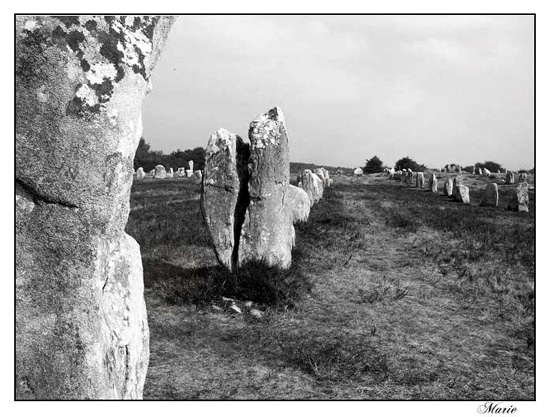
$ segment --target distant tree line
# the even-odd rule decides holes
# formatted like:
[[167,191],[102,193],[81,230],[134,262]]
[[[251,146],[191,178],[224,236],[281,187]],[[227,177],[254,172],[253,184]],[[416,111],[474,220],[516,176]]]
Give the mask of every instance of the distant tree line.
[[155,168],[156,165],[162,165],[168,170],[172,167],[175,172],[178,168],[183,167],[189,170],[189,161],[194,160],[194,170],[204,169],[206,152],[204,148],[200,147],[189,149],[183,151],[179,149],[169,154],[165,154],[161,151],[155,151],[151,150],[151,145],[142,137],[137,148],[134,160],[134,169],[143,168],[145,172],[148,172]]

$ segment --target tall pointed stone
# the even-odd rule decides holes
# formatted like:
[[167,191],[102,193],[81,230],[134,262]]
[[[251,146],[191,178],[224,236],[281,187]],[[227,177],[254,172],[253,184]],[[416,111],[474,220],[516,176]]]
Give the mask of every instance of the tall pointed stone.
[[16,198],[16,321],[15,396],[19,399],[141,399],[149,357],[149,339],[139,244],[124,231],[128,217],[134,154],[142,133],[141,108],[144,97],[151,87],[150,75],[174,18],[154,16],[16,16]]
[[429,190],[433,193],[437,193],[438,189],[437,178],[435,173],[432,173],[429,180]]
[[232,258],[235,247],[234,229],[235,225],[235,215],[240,189],[240,181],[237,169],[237,136],[222,128],[211,135],[206,148],[205,167],[202,181],[201,204],[202,214],[208,228],[217,258],[220,263],[230,269],[233,267]]
[[291,252],[294,238],[293,216],[294,210],[289,203],[289,186],[290,170],[288,137],[284,117],[280,108],[276,107],[252,121],[249,128],[250,150],[249,168],[250,178],[248,187],[250,200],[240,238],[239,259],[240,264],[250,260],[262,260],[271,265],[276,265],[282,268],[288,268],[291,263]]

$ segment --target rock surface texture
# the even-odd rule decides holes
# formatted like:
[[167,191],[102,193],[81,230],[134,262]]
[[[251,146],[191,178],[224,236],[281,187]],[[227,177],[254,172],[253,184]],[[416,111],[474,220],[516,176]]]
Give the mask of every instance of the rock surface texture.
[[149,358],[149,336],[143,290],[142,265],[138,243],[123,231],[128,218],[134,154],[142,133],[141,104],[150,87],[150,75],[174,19],[170,17],[146,16],[51,16],[16,16],[16,365],[16,399],[141,399]]

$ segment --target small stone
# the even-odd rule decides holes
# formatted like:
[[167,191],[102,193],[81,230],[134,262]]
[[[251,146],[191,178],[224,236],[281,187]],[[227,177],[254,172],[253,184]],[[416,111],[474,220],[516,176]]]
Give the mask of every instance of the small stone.
[[249,308],[252,307],[253,303],[252,301],[246,301],[244,304],[244,306]]
[[362,176],[363,174],[363,170],[360,168],[356,168],[354,171],[354,175],[357,176]]
[[236,305],[234,304],[229,307],[230,309],[231,310],[239,314],[242,314],[242,310]]
[[262,312],[259,310],[255,309],[251,309],[249,314],[259,319],[263,317],[263,312]]

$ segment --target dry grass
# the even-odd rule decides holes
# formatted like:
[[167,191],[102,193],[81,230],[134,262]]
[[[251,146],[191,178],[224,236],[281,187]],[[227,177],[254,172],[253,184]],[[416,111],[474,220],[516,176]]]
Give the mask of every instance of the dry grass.
[[[443,197],[377,176],[359,178],[338,177],[321,202],[313,207],[309,222],[297,226],[297,254],[292,271],[281,272],[253,264],[237,276],[218,269],[200,214],[198,184],[183,180],[146,181],[134,184],[128,232],[142,245],[151,341],[151,358],[144,396],[151,399],[409,399],[534,400],[534,209],[529,213],[510,213],[501,208],[477,207],[481,191],[490,179],[468,178],[473,205],[461,205]],[[253,316],[252,310],[262,311],[261,317]]]

